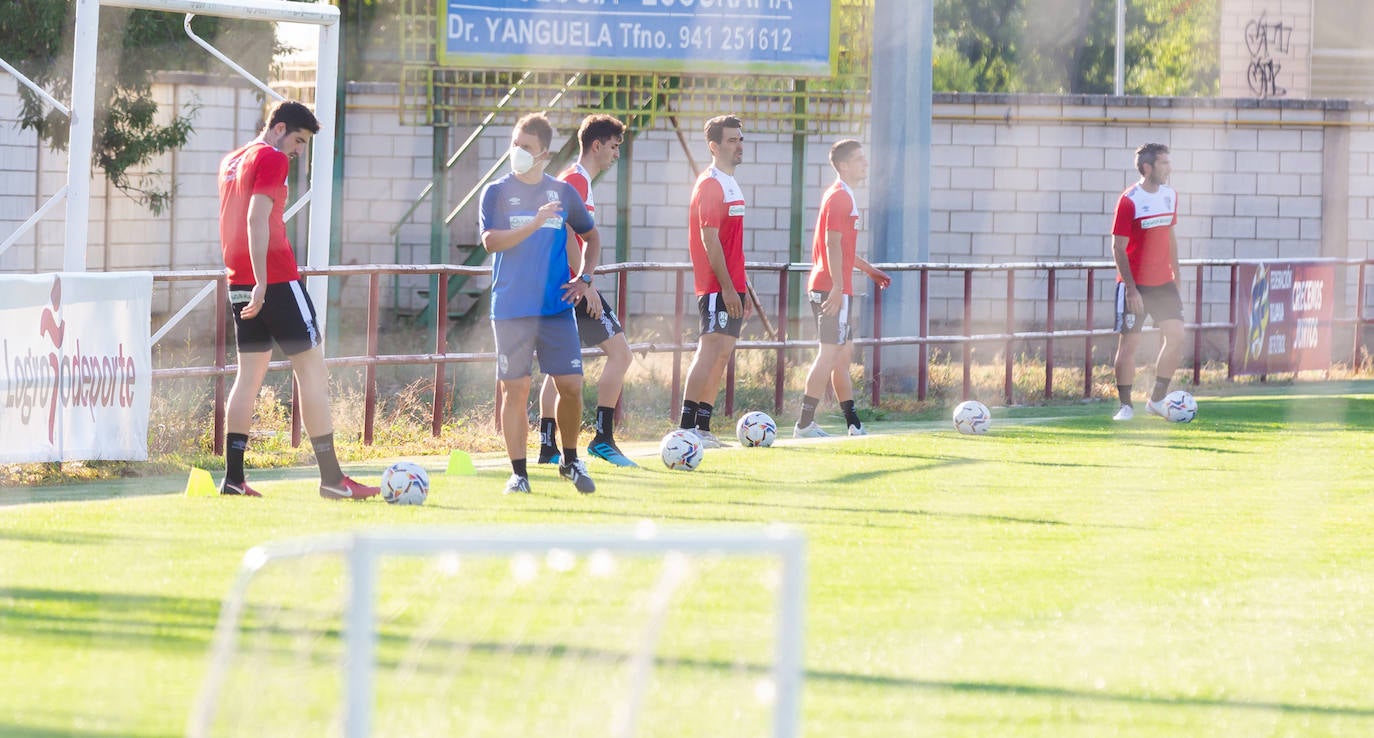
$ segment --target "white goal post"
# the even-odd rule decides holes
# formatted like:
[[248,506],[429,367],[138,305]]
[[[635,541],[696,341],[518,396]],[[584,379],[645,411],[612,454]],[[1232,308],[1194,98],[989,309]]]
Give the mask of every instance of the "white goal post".
[[[349,738],[422,734],[466,735],[529,734],[529,723],[510,724],[511,714],[534,706],[544,724],[567,736],[695,735],[689,721],[732,700],[749,702],[745,723],[771,738],[798,738],[805,583],[805,538],[789,528],[660,529],[647,522],[633,528],[470,527],[376,529],[263,544],[248,551],[221,611],[211,650],[210,666],[186,728],[189,738],[205,738],[232,729],[255,735],[323,730]],[[269,700],[286,692],[288,700],[327,699],[325,723],[291,724],[293,704],[275,705]],[[426,700],[439,703],[442,717],[415,718]],[[496,714],[494,720],[453,702],[465,699]],[[291,673],[283,690],[271,686],[278,666]],[[252,691],[245,707],[235,700],[234,689]],[[587,695],[566,692],[570,685],[589,685]]]
[[[67,192],[63,269],[69,272],[86,272],[92,171],[91,166],[100,7],[107,6],[264,21],[312,24],[319,26],[315,115],[327,130],[332,130],[336,115],[336,86],[338,78],[339,10],[324,0],[317,3],[290,2],[286,0],[75,0],[76,9]],[[328,266],[332,198],[328,195],[333,182],[334,138],[331,133],[312,140],[311,184],[322,184],[312,199],[309,218],[306,263],[311,267]],[[325,295],[324,276],[309,277],[310,289],[316,295]],[[327,300],[320,300],[315,309],[321,325],[327,322]]]

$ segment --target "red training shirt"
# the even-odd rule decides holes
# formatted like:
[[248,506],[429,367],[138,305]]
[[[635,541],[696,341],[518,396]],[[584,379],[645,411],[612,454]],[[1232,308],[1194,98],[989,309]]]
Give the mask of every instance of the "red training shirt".
[[[1170,186],[1161,184],[1155,193],[1147,192],[1137,183],[1124,191],[1118,200],[1112,232],[1114,236],[1128,237],[1127,251],[1128,261],[1135,283],[1140,286],[1159,286],[1175,280],[1170,250],[1170,236],[1177,219],[1177,194]],[[1116,280],[1122,281],[1119,273]]]
[[744,293],[747,288],[743,247],[743,223],[746,206],[741,188],[732,176],[711,167],[698,178],[693,190],[689,211],[690,258],[693,266],[695,293],[699,296],[723,291],[707,257],[702,237],[702,228],[716,228],[717,230],[734,292]]
[[[843,294],[853,296],[852,277],[855,263],[859,213],[852,190],[841,180],[837,180],[824,194],[813,240],[812,267],[808,284],[809,291],[829,292],[833,287],[833,278],[837,273],[842,275]],[[842,265],[829,264],[829,255],[826,246],[827,234],[832,231],[841,233]]]
[[296,281],[300,278],[295,255],[286,234],[284,218],[289,160],[284,153],[261,141],[254,141],[230,153],[222,160],[219,171],[220,216],[219,220],[222,253],[230,284],[247,285],[255,284],[248,241],[248,218],[249,204],[253,195],[266,195],[273,200],[269,218],[269,238],[266,264],[268,284]]

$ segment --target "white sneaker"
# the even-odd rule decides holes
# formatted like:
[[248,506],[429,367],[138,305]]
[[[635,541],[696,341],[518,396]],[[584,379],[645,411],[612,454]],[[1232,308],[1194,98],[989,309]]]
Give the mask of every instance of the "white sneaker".
[[855,436],[864,436],[868,435],[867,431],[862,426],[848,425],[847,435],[852,437]]
[[1149,413],[1167,419],[1165,404],[1164,400],[1157,401],[1149,400],[1146,404],[1147,410]]
[[1122,405],[1113,417],[1113,421],[1128,421],[1132,419],[1134,415],[1133,408],[1129,405]]
[[698,436],[704,449],[716,449],[725,447],[725,444],[721,441],[711,432],[698,429],[691,431]]
[[818,426],[813,420],[809,425],[803,428],[794,423],[793,438],[816,438],[827,437],[830,435]]

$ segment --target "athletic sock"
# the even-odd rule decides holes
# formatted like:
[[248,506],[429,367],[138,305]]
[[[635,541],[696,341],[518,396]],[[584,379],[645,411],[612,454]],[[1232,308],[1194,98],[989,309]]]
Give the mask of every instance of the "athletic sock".
[[862,427],[862,422],[859,418],[854,408],[854,400],[840,402],[840,405],[845,417],[847,425],[858,427]]
[[560,466],[565,468],[569,466],[578,459],[576,446],[569,448],[564,448],[562,452],[562,457],[560,460]]
[[815,412],[819,403],[819,398],[808,396],[804,396],[801,401],[801,413],[797,425],[801,428],[807,428],[814,420]]
[[226,440],[226,449],[225,453],[226,463],[225,479],[233,484],[240,485],[245,482],[244,458],[248,442],[248,435],[240,433],[228,433]]
[[1170,381],[1168,378],[1157,378],[1155,384],[1151,400],[1154,402],[1158,402],[1164,399],[1168,392]]
[[689,400],[685,400],[682,407],[680,423],[679,427],[682,429],[692,429],[696,427],[696,420],[699,403]]
[[710,426],[713,409],[713,405],[709,403],[699,402],[696,414],[696,420],[695,424],[697,429],[710,433]]
[[614,445],[613,425],[614,419],[614,407],[599,406],[596,408],[595,421],[595,436],[594,441],[604,441]]
[[1131,396],[1132,390],[1132,384],[1118,384],[1117,387],[1119,399],[1122,406],[1132,406]]
[[332,485],[341,481],[344,476],[340,468],[334,448],[333,433],[310,438],[320,471],[322,483]]
[[522,477],[528,477],[527,468],[527,459],[523,458],[518,459],[511,459],[510,461],[513,473]]
[[556,431],[557,427],[555,418],[547,417],[540,417],[540,441],[541,449],[551,450],[556,452],[557,448]]

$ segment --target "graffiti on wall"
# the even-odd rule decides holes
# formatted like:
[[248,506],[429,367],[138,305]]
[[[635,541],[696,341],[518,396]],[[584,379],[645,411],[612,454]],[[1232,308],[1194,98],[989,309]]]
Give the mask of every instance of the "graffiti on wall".
[[1273,57],[1274,53],[1288,55],[1293,28],[1282,21],[1269,21],[1266,10],[1247,24],[1245,31],[1245,42],[1250,55],[1247,78],[1251,92],[1261,99],[1284,96],[1288,91],[1278,85],[1278,77],[1283,65]]

